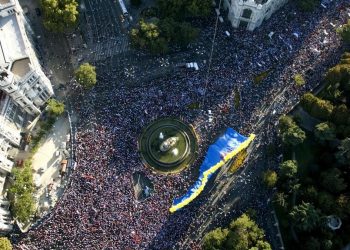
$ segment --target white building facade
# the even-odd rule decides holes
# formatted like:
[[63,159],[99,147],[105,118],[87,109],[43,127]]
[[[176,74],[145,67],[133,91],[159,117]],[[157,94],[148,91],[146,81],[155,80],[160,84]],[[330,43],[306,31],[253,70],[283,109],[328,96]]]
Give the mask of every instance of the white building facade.
[[223,5],[225,10],[228,10],[228,17],[233,27],[237,28],[240,27],[245,28],[248,30],[252,31],[261,25],[263,21],[269,19],[273,13],[285,4],[289,0],[225,0]]
[[[26,29],[27,25],[22,9],[17,0],[0,0],[0,197],[3,192],[3,188],[7,174],[11,172],[14,163],[8,159],[8,153],[12,146],[20,147],[22,128],[26,126],[25,122],[32,119],[41,113],[41,108],[54,93],[50,81],[44,73],[31,43],[28,38]],[[8,214],[3,211],[6,207],[1,207],[1,198],[0,201],[0,230],[7,230],[12,227],[7,227],[7,218]]]

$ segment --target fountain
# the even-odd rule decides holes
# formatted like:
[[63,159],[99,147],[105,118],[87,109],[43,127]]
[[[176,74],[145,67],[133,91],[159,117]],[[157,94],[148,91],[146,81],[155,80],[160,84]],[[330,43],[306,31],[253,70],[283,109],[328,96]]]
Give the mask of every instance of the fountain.
[[185,168],[193,161],[195,153],[197,150],[197,141],[194,132],[191,127],[188,126],[181,121],[167,118],[155,121],[146,128],[140,138],[139,147],[143,163],[147,166],[152,168],[153,170],[164,173],[171,173],[178,172]]

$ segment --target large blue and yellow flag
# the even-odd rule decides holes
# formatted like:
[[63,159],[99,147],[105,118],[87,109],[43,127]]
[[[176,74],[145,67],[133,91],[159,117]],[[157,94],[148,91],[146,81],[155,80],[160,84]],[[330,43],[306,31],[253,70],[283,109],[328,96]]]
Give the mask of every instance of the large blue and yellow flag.
[[193,200],[201,193],[212,175],[222,166],[229,160],[239,153],[239,152],[248,147],[251,141],[256,137],[253,133],[248,137],[243,136],[231,128],[228,128],[223,136],[219,137],[219,138],[214,144],[210,145],[207,153],[203,163],[200,168],[199,176],[197,180],[193,186],[188,190],[186,194],[179,198],[174,199],[170,212],[174,212],[190,203]]

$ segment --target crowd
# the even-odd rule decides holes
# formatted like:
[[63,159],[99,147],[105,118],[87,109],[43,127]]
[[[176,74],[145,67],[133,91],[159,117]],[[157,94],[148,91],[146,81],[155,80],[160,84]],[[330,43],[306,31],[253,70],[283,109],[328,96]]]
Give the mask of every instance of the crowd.
[[[345,22],[349,10],[345,0],[331,2],[326,9],[320,8],[312,13],[298,13],[289,5],[278,12],[260,28],[253,33],[244,31],[232,31],[231,37],[225,37],[225,30],[230,29],[227,24],[219,24],[212,66],[208,80],[206,76],[206,64],[202,65],[201,70],[197,72],[183,69],[170,76],[152,80],[145,86],[123,86],[124,73],[122,68],[118,69],[116,65],[109,65],[109,61],[97,63],[98,73],[98,83],[95,88],[76,101],[76,108],[79,114],[79,122],[76,147],[77,167],[71,174],[69,186],[51,214],[44,222],[31,230],[14,245],[19,249],[198,249],[199,241],[194,239],[184,246],[183,241],[193,230],[199,229],[189,224],[200,226],[205,216],[199,216],[209,196],[201,196],[191,205],[173,215],[169,214],[172,199],[184,193],[190,184],[196,179],[198,171],[196,167],[201,163],[208,145],[227,127],[233,127],[243,134],[248,135],[255,132],[264,131],[265,127],[258,127],[258,122],[267,116],[277,119],[278,115],[286,112],[295,104],[302,93],[312,89],[319,84],[326,69],[337,62],[341,53],[340,47],[341,43],[333,27]],[[194,127],[199,137],[199,157],[192,167],[176,175],[167,176],[153,173],[142,165],[137,148],[137,142],[142,129],[155,119],[168,116],[179,117]],[[137,171],[144,172],[154,185],[154,192],[151,197],[141,203],[134,199],[132,183],[132,174]],[[203,49],[211,39],[214,31],[214,20],[210,20],[197,45]],[[271,72],[261,83],[255,84],[252,79],[259,73],[267,71]],[[296,86],[293,76],[298,73],[306,78],[306,86]],[[236,89],[240,92],[240,107],[234,108]],[[215,118],[212,122],[208,122],[208,110],[211,110]],[[204,104],[201,109],[189,108],[194,103]],[[271,38],[267,37],[270,32],[275,32]],[[257,207],[261,206],[261,202],[255,201]],[[212,210],[206,210],[209,217]],[[262,140],[258,133],[258,140]]]

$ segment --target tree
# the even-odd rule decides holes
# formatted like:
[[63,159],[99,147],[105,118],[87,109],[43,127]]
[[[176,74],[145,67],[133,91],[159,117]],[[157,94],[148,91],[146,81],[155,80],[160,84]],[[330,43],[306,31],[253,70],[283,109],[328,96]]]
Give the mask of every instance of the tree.
[[346,124],[348,119],[350,116],[350,114],[346,105],[345,104],[341,104],[333,109],[332,116],[332,120],[335,124],[339,125],[344,124]]
[[35,212],[35,204],[33,195],[34,191],[33,176],[31,165],[31,162],[26,161],[23,168],[14,168],[12,173],[14,178],[14,184],[9,188],[9,192],[11,199],[11,203],[12,211],[14,216],[19,222],[24,223],[28,222],[30,218]]
[[78,83],[84,87],[84,88],[88,89],[94,86],[96,83],[97,82],[96,75],[95,67],[89,64],[89,63],[85,63],[81,65],[80,66],[75,72],[75,77]]
[[325,171],[321,173],[321,183],[323,187],[327,190],[332,193],[338,193],[346,189],[347,185],[344,180],[341,176],[341,172],[339,169],[335,168],[331,168],[331,169]]
[[320,250],[321,248],[321,244],[319,240],[313,237],[311,237],[306,243],[306,249],[309,250]]
[[55,32],[63,32],[67,29],[72,28],[76,25],[78,18],[78,9],[77,11],[78,3],[74,0],[41,0],[41,4],[43,9],[44,17],[44,22],[43,20],[44,27],[50,31]]
[[223,229],[219,227],[208,233],[204,236],[203,241],[203,249],[206,250],[219,250],[223,248],[223,245],[225,241],[228,234],[228,229]]
[[49,114],[54,115],[52,116],[57,116],[61,115],[64,111],[65,106],[62,102],[58,101],[57,100],[52,98],[48,100],[48,106],[47,104]]
[[318,0],[297,0],[296,2],[299,9],[302,11],[308,12],[314,10],[314,8],[318,5],[320,1]]
[[279,128],[281,132],[282,133],[286,132],[289,128],[294,126],[295,124],[295,123],[292,118],[292,117],[284,115],[282,115],[279,119]]
[[190,17],[204,17],[209,15],[212,7],[212,2],[209,0],[157,0],[157,7],[162,18],[169,17],[179,21],[182,21]]
[[159,24],[160,29],[162,34],[168,41],[181,46],[185,47],[190,43],[195,40],[198,36],[198,29],[194,28],[189,24],[191,23],[183,22],[178,22],[176,21],[172,18],[166,18],[162,20],[161,20]]
[[302,231],[306,231],[308,232],[312,230],[319,224],[320,218],[320,211],[313,206],[312,204],[303,202],[301,204],[293,207],[290,213],[289,212],[289,216],[296,228]]
[[142,49],[148,49],[153,53],[163,53],[167,52],[168,48],[168,44],[164,37],[160,37],[161,31],[159,27],[159,21],[160,20],[156,19],[151,20],[153,21],[145,22],[142,18],[138,23],[136,27],[131,30],[130,34],[131,40],[133,45]]
[[287,200],[288,196],[284,193],[283,192],[280,192],[276,193],[276,194],[274,198],[274,203],[283,208],[287,208],[288,203]]
[[131,5],[137,6],[141,5],[142,1],[143,0],[132,0],[130,1]]
[[294,160],[288,160],[281,163],[280,168],[281,172],[281,176],[285,178],[290,178],[290,179],[295,177],[298,171],[298,166],[296,161]]
[[299,126],[295,125],[295,126],[289,128],[286,132],[282,134],[282,140],[286,145],[295,146],[301,144],[306,139],[306,135],[305,133]]
[[301,104],[304,110],[308,112],[311,115],[317,118],[324,120],[328,120],[331,116],[334,107],[329,101],[321,99],[315,96],[311,93],[307,93],[302,96],[301,100]]
[[316,125],[314,132],[315,137],[321,142],[330,141],[335,139],[336,137],[336,128],[333,123],[328,122],[324,122]]
[[270,188],[274,187],[276,185],[277,179],[277,174],[276,172],[271,170],[268,170],[263,173],[263,181],[266,186]]
[[0,249],[3,250],[12,250],[12,245],[8,238],[4,237],[0,237]]
[[301,86],[305,84],[305,80],[303,76],[301,74],[297,74],[295,75],[294,76],[294,80],[297,86]]
[[322,211],[327,214],[331,214],[334,212],[335,206],[334,207],[335,201],[333,195],[327,192],[323,192],[323,191],[318,194],[318,207],[321,208]]
[[345,43],[350,43],[350,19],[348,19],[348,22],[337,29],[337,33],[340,34],[340,35]]
[[350,160],[350,138],[345,138],[345,139],[341,141],[340,145],[338,147],[338,151],[335,155],[336,158],[339,163],[344,164],[349,164]]
[[243,213],[239,218],[231,222],[229,227],[229,231],[225,245],[226,249],[231,249],[235,250],[244,249],[249,249],[260,246],[264,246],[263,250],[264,249],[270,250],[271,248],[270,244],[264,240],[265,235],[263,230],[259,228],[255,222],[251,220],[249,216]]

